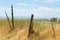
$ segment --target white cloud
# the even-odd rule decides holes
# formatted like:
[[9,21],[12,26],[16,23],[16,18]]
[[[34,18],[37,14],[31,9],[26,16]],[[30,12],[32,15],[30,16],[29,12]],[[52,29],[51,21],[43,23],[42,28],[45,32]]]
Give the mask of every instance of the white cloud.
[[35,1],[47,3],[56,2],[60,1],[58,0],[33,0]]
[[60,9],[56,8],[51,8],[47,7],[42,6],[38,7],[35,11],[36,15],[37,13],[42,17],[59,17],[60,13]]
[[18,3],[18,5],[25,6],[27,6],[27,4],[23,3]]
[[41,6],[37,8],[44,11],[52,11],[54,9],[52,8]]
[[24,6],[37,6],[33,4],[22,3],[17,3],[17,5]]
[[[22,16],[27,17],[25,16],[30,17],[32,13],[33,15],[34,13],[34,17],[41,17],[39,18],[43,17],[42,18],[55,17],[60,17],[60,9],[56,8],[52,8],[41,6],[37,8],[32,10],[30,9],[18,9],[14,8],[14,16]],[[1,9],[0,7],[0,16],[5,16],[4,10],[5,11],[6,10],[8,14],[8,16],[11,16],[11,12],[10,8],[5,9],[7,8],[3,8]]]

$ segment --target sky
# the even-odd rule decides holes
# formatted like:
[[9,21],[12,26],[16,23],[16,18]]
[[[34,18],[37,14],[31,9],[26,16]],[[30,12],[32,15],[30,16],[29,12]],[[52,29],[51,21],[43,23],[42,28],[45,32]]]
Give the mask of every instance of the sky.
[[55,17],[60,18],[60,0],[0,0],[0,19],[2,17],[6,17],[5,12],[5,10],[10,18],[11,16],[11,5],[13,5],[14,11],[14,17],[19,17],[20,18],[27,17],[31,17],[31,14],[35,15],[34,16],[34,18],[50,18]]

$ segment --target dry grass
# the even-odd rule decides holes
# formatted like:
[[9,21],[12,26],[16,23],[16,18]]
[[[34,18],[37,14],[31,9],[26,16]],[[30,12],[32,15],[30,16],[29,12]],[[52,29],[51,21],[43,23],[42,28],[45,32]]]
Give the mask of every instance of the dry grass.
[[[15,30],[11,32],[10,31],[9,32],[10,28],[7,21],[5,20],[0,20],[0,40],[28,40],[28,30],[29,24],[29,20],[15,20],[15,24],[14,22],[15,26]],[[54,32],[52,30],[51,23],[47,21],[34,21],[34,29],[35,33],[30,36],[30,40],[55,40],[54,36],[53,38]],[[55,32],[56,36],[56,40],[60,40],[60,24],[56,23],[58,24],[54,24]]]

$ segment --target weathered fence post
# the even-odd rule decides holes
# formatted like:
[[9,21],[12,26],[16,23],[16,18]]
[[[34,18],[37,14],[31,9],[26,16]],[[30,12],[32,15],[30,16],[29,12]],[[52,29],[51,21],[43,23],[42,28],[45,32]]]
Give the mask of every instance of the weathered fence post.
[[13,11],[13,5],[11,5],[11,9],[12,19],[12,30],[14,30],[14,22]]
[[34,15],[32,13],[30,21],[29,29],[28,38],[33,32],[33,19]]
[[9,19],[9,18],[6,11],[5,10],[6,17],[10,28],[11,30],[11,25]]
[[55,31],[53,24],[53,20],[51,20],[51,24],[54,35],[53,36],[55,39],[56,40],[56,36]]

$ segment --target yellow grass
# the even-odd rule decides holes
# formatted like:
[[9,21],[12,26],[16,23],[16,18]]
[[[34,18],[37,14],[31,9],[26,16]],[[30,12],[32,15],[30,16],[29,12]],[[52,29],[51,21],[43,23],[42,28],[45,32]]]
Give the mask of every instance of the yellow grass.
[[54,26],[56,38],[54,38],[54,34],[52,30],[51,23],[47,21],[34,21],[34,25],[32,26],[34,26],[33,30],[34,28],[35,33],[30,36],[30,39],[28,39],[28,30],[29,24],[29,20],[15,20],[15,30],[11,32],[10,33],[10,29],[7,21],[5,20],[0,20],[0,40],[60,40],[60,24],[58,23],[55,24],[54,22]]

